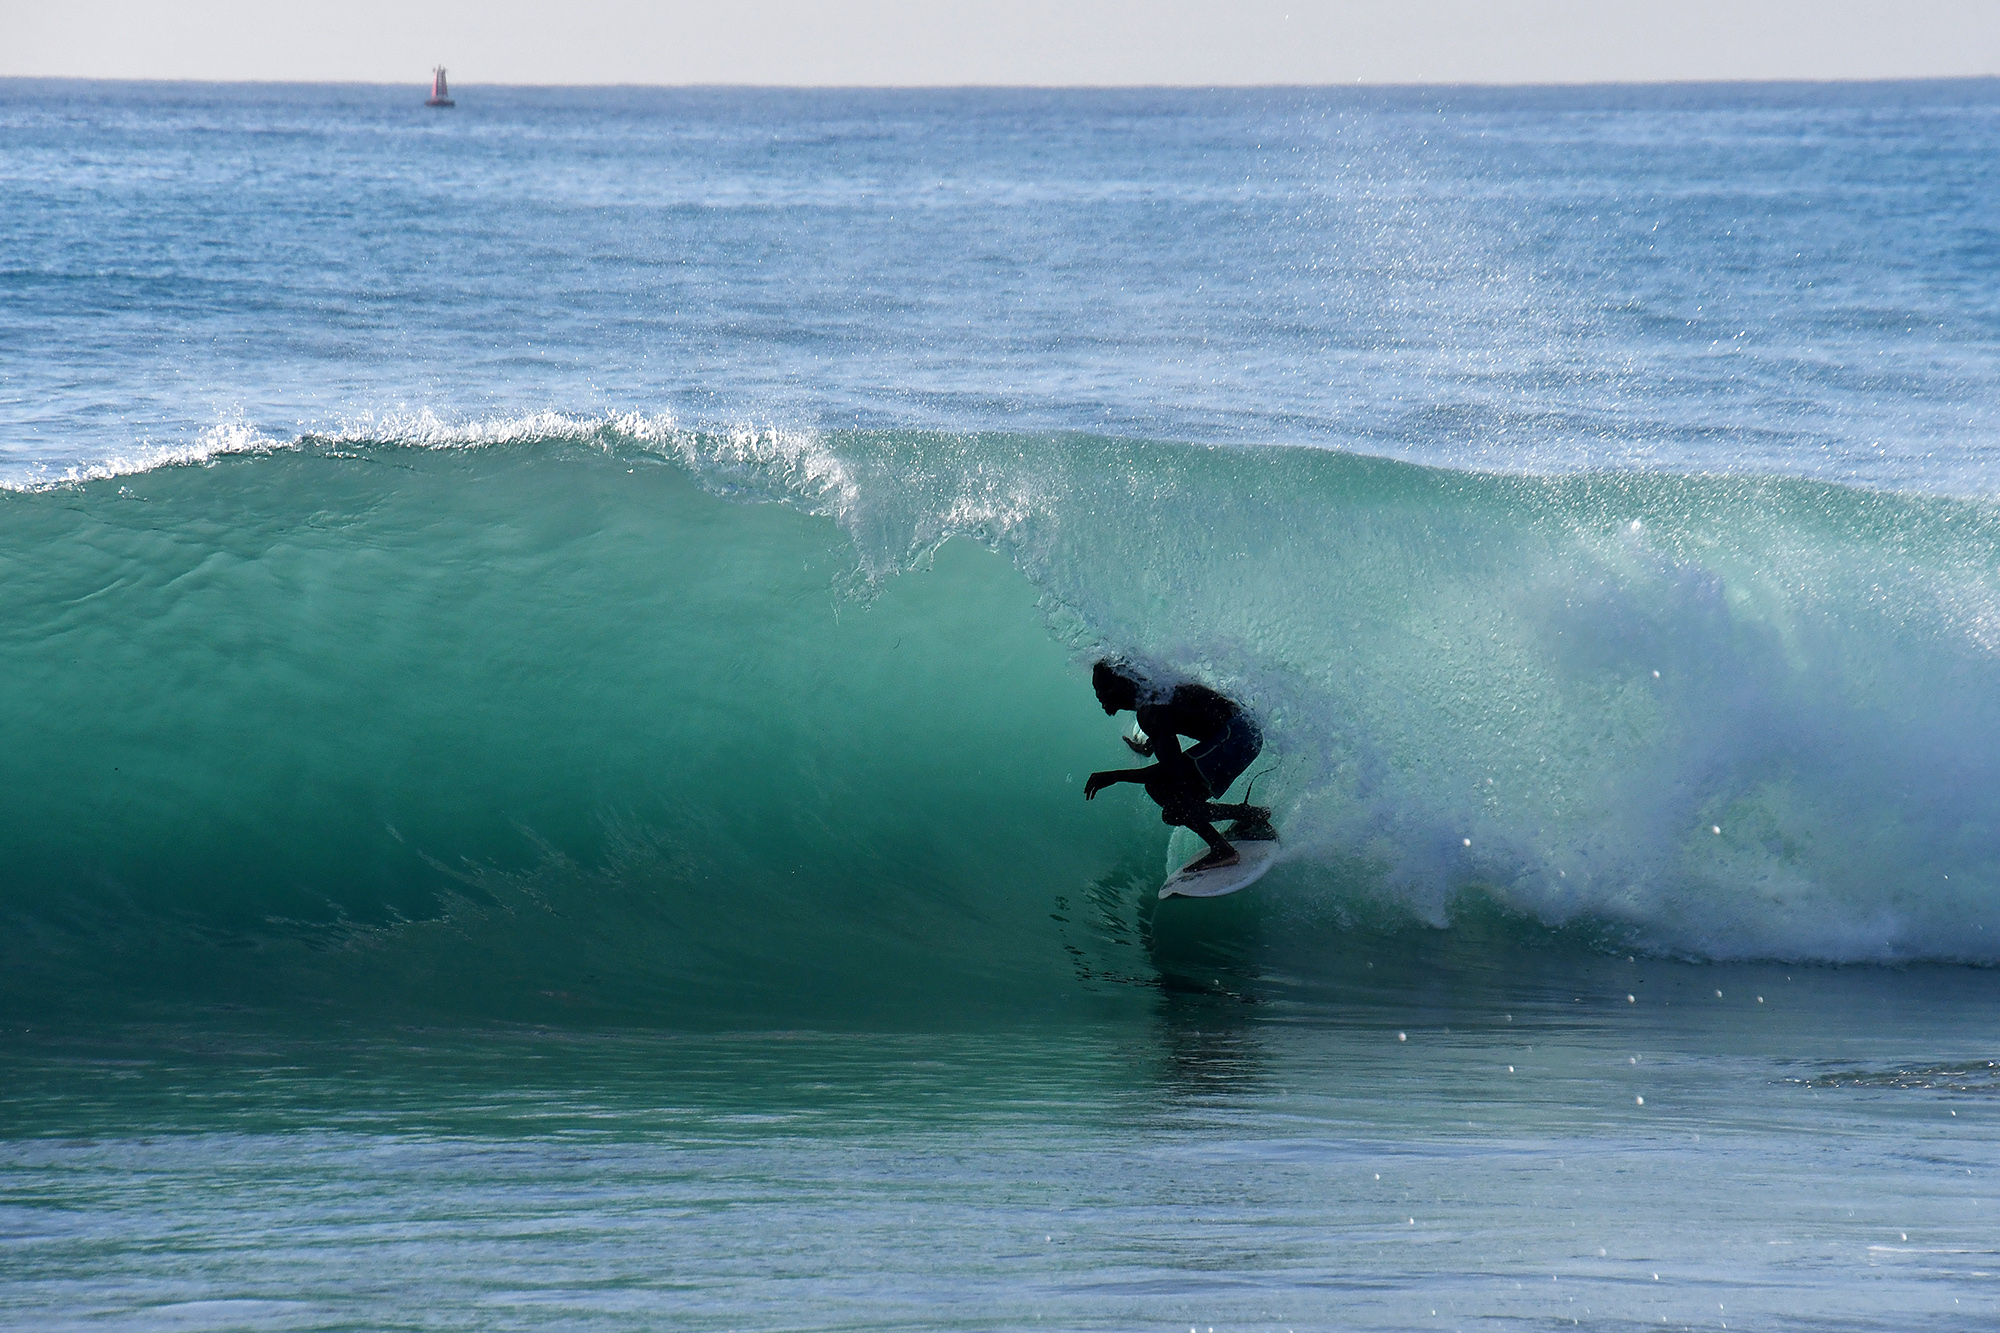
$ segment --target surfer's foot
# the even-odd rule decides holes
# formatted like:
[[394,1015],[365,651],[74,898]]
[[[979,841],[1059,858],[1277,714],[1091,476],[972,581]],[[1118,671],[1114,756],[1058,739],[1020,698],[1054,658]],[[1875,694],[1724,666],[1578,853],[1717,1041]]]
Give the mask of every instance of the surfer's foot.
[[1240,863],[1241,856],[1234,848],[1226,847],[1212,850],[1204,856],[1186,866],[1184,873],[1198,872],[1231,866]]

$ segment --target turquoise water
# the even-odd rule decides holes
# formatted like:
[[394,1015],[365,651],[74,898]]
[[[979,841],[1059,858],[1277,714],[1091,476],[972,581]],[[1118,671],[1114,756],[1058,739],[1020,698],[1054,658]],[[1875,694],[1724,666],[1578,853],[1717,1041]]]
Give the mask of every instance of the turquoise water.
[[1961,1056],[1989,1039],[1984,975],[1710,966],[1353,938],[1340,961],[1353,979],[1311,1007],[1180,992],[1125,1022],[930,1032],[630,1033],[571,1023],[497,1032],[330,1023],[312,1039],[216,1011],[172,1024],[9,1041],[4,1099],[8,1322],[24,1327],[383,1328],[709,1327],[1492,1328],[1517,1326],[1981,1329],[1994,1320],[1994,1065]]
[[[806,93],[471,90],[443,117],[388,89],[0,83],[0,467],[0,1224],[0,1322],[31,1328],[935,1328],[1986,1327],[1994,1317],[1992,964],[2000,960],[2000,523],[1990,442],[1993,84],[1488,92]],[[1284,861],[1253,891],[1218,902],[1157,901],[1158,881],[1192,849],[1130,788],[1084,804],[1082,779],[1125,755],[1086,681],[1105,650],[1212,682],[1258,714],[1269,744],[1251,776],[1286,834]]]

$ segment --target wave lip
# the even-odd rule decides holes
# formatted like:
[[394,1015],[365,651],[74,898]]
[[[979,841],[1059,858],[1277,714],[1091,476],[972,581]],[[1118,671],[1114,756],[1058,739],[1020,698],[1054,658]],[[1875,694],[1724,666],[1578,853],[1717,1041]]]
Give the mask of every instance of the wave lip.
[[90,461],[55,464],[43,462],[19,466],[9,475],[0,474],[0,492],[35,493],[150,472],[162,468],[200,464],[235,455],[266,453],[290,447],[290,442],[272,437],[246,423],[229,422],[210,426],[191,441],[168,444],[141,443]]

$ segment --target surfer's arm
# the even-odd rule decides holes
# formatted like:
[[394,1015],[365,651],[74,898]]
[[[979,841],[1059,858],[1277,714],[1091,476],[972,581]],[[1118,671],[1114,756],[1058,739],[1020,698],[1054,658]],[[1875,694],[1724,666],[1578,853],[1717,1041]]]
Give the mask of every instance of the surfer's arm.
[[1158,762],[1158,767],[1173,772],[1183,769],[1187,764],[1171,714],[1165,710],[1154,705],[1143,705],[1137,712],[1140,725],[1147,735],[1151,753]]
[[1150,753],[1168,761],[1178,757],[1181,752],[1179,737],[1174,724],[1175,720],[1173,713],[1159,704],[1143,704],[1136,711],[1139,727],[1145,734]]
[[1106,787],[1120,783],[1144,783],[1152,771],[1151,767],[1140,769],[1116,770],[1101,771],[1091,774],[1085,785],[1084,796],[1086,800],[1093,799],[1098,792]]

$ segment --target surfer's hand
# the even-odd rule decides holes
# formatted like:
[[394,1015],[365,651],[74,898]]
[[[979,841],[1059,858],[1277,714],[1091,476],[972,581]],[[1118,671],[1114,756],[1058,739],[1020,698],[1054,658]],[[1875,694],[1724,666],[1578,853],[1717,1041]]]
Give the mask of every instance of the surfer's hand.
[[1154,752],[1153,746],[1150,740],[1140,741],[1129,735],[1120,737],[1134,753],[1144,757],[1151,757]]
[[1083,797],[1087,800],[1093,799],[1098,792],[1106,787],[1113,785],[1118,781],[1118,775],[1114,772],[1098,772],[1090,775],[1085,785]]

